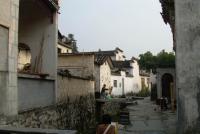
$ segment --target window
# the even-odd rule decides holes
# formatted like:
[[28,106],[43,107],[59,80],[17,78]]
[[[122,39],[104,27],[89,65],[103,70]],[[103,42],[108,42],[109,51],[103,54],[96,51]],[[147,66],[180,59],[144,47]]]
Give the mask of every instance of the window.
[[119,87],[123,86],[121,85],[123,84],[119,83]]
[[114,87],[117,87],[117,80],[114,80]]

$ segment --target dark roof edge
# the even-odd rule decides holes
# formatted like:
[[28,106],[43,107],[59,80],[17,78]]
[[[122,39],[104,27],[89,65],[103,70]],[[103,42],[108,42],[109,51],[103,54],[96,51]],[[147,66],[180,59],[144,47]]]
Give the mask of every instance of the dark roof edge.
[[69,45],[62,42],[58,40],[58,44],[68,48],[72,49],[72,46]]

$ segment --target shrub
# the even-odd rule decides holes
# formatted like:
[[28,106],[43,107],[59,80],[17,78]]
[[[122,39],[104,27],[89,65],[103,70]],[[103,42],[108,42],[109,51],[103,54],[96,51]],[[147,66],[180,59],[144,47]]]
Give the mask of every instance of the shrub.
[[136,95],[139,97],[146,97],[150,96],[150,92],[148,87],[146,87],[142,88],[142,90]]

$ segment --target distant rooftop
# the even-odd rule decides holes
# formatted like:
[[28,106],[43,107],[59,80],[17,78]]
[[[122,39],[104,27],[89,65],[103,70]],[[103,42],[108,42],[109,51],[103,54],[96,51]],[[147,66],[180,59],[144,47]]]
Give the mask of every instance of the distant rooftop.
[[127,68],[131,68],[133,67],[129,64],[134,61],[127,60],[125,61],[113,61],[113,64],[115,68],[122,69]]

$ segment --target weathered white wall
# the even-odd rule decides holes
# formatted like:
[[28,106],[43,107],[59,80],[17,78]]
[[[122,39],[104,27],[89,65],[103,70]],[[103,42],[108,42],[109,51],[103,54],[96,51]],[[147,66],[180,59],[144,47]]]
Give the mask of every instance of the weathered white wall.
[[[122,95],[123,91],[122,90],[122,76],[112,75],[111,76],[111,81],[113,86],[112,95]],[[117,87],[114,87],[114,80],[117,80]]]
[[76,76],[84,77],[93,76],[94,76],[94,55],[79,55],[73,54],[71,55],[60,55],[58,58],[58,68],[61,68],[70,70],[70,73]]
[[58,42],[57,47],[57,48],[61,49],[61,53],[72,53],[72,49],[70,48],[64,47],[62,44],[61,46]]
[[58,86],[58,100],[59,102],[66,101],[66,100],[69,96],[70,99],[75,99],[76,97],[89,95],[92,94],[94,95],[94,81],[81,79],[73,78],[71,78],[63,77],[59,75],[57,76]]
[[101,91],[100,78],[100,66],[96,64],[95,65],[94,73],[95,79],[95,92],[96,92],[100,93]]
[[[123,95],[123,90],[122,79],[124,79],[124,93],[126,94],[131,92],[135,93],[139,92],[141,88],[140,89],[141,80],[140,82],[141,77],[139,75],[139,78],[131,77],[126,76],[126,73],[123,71],[121,71],[121,75],[111,75],[111,80],[113,88],[113,90],[112,94],[115,95]],[[117,87],[114,87],[114,80],[117,80]]]
[[200,61],[199,59],[200,55],[200,17],[200,0],[175,0],[176,27],[176,34],[175,32],[176,38],[176,67],[178,98],[178,134],[200,133],[199,127],[200,119]]
[[124,55],[124,53],[118,50],[117,50],[115,58],[116,61],[124,61],[125,60]]
[[124,61],[125,60],[124,55],[124,53],[118,50],[115,50],[115,55],[110,57],[112,58],[111,59],[114,61]]
[[139,92],[141,89],[141,80],[139,72],[139,65],[137,61],[135,59],[133,64],[132,62],[133,66],[133,87],[135,92]]
[[100,90],[101,90],[104,84],[106,84],[106,88],[110,89],[112,85],[111,82],[111,70],[108,62],[107,61],[102,65],[100,67],[100,88],[99,86]]
[[18,80],[18,92],[19,104],[18,102],[19,111],[27,110],[35,108],[43,107],[55,104],[55,94],[54,81],[45,79],[25,77],[19,77]]
[[[49,78],[55,79],[57,74],[56,69],[57,71],[57,45],[56,47],[57,41],[57,12],[52,13],[50,9],[42,2],[36,2],[33,0],[25,1],[27,0],[21,0],[20,2],[19,23],[19,43],[23,43],[28,45],[30,47],[31,51],[31,67],[33,71],[36,64],[36,58],[38,61],[39,54],[41,50],[42,52],[42,57],[41,72],[39,73],[45,73],[49,74]],[[41,47],[42,45],[43,43],[43,48]]]
[[1,61],[0,68],[0,114],[9,115],[16,115],[18,111],[17,103],[18,99],[17,98],[17,63],[18,43],[18,20],[19,4],[19,0],[0,0],[0,52],[1,55],[0,59],[0,63]]
[[[111,75],[111,80],[113,88],[112,93],[114,95],[122,95],[126,93],[126,89],[129,89],[129,87],[131,83],[128,84],[126,77],[126,75],[125,71],[121,71],[120,74],[121,75]],[[114,87],[114,80],[117,80],[117,87]],[[123,83],[123,78],[124,80],[124,86]]]
[[125,77],[125,86],[124,84],[125,90],[125,94],[132,92],[136,92],[136,90],[134,88],[134,84],[133,77]]

